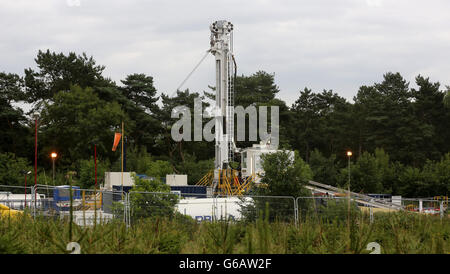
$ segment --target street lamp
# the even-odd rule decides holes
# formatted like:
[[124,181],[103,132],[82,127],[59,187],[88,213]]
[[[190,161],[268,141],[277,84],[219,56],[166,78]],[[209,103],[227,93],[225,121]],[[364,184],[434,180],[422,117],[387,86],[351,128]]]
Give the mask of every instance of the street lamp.
[[350,159],[352,155],[352,151],[347,151],[348,163],[348,191],[350,196],[350,177],[351,179],[350,171],[351,173],[350,166]]
[[347,154],[348,160],[348,228],[349,230],[350,222],[350,177],[351,179],[350,171],[351,173],[350,164],[350,159],[352,155],[352,151],[348,150],[346,154]]
[[55,160],[57,156],[57,153],[53,152],[51,154],[52,161],[53,171],[53,185],[55,185]]

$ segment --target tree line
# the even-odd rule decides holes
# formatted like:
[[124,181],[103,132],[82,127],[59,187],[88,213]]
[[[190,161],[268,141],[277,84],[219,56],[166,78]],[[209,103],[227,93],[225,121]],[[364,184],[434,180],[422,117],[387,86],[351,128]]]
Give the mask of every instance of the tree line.
[[[58,152],[56,184],[63,184],[65,171],[76,170],[78,183],[84,187],[93,187],[94,145],[97,149],[99,179],[106,170],[117,171],[121,170],[120,151],[111,151],[114,132],[120,132],[121,122],[125,123],[126,149],[126,170],[162,178],[168,173],[188,174],[189,184],[194,184],[213,167],[214,142],[174,142],[171,137],[171,127],[176,120],[171,118],[172,109],[183,104],[193,110],[194,98],[201,98],[206,109],[213,98],[214,86],[208,91],[179,90],[174,96],[155,90],[153,77],[142,73],[129,74],[119,84],[103,75],[105,67],[97,64],[93,57],[72,52],[66,54],[48,51],[38,51],[35,59],[36,69],[26,68],[23,75],[0,71],[0,121],[3,131],[0,144],[0,184],[23,185],[22,170],[33,170],[34,158],[34,133],[36,120],[38,125],[38,183],[52,183],[50,152]],[[250,75],[240,75],[235,78],[235,105],[248,106],[277,105],[280,113],[280,148],[294,150],[310,169],[314,180],[337,186],[344,184],[348,175],[346,150],[354,151],[351,160],[352,190],[367,193],[389,193],[407,196],[447,195],[450,187],[450,87],[442,88],[439,82],[433,82],[427,77],[419,75],[415,78],[415,88],[398,73],[386,72],[379,83],[368,86],[361,86],[351,102],[331,90],[314,91],[306,87],[299,90],[297,100],[290,106],[276,95],[281,91],[275,82],[275,74],[258,71]],[[251,147],[252,141],[237,142],[238,147]],[[23,111],[23,103],[31,106],[30,111]]]

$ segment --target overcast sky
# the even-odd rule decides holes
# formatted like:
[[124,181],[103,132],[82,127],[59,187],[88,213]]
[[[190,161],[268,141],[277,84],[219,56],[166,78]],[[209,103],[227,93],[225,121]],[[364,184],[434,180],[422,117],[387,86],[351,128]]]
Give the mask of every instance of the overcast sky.
[[[359,86],[382,81],[382,75],[388,71],[399,72],[413,85],[415,76],[421,74],[444,85],[450,85],[450,0],[358,0],[258,1],[230,0],[226,1],[200,0],[196,1],[80,0],[0,0],[0,71],[13,72],[22,75],[25,67],[35,67],[34,59],[39,49],[67,53],[72,50],[79,54],[83,52],[93,56],[97,63],[106,66],[104,74],[118,83],[130,73],[143,73],[153,76],[156,88],[161,92],[172,94],[209,48],[209,25],[215,20],[228,20],[234,24],[234,48],[239,74],[249,75],[259,70],[275,74],[275,80],[281,91],[278,96],[290,105],[298,98],[299,90],[308,87],[318,92],[324,89],[332,89],[340,95],[350,100],[356,95]],[[214,57],[210,55],[183,87],[196,91],[209,90],[207,85],[214,85]]]

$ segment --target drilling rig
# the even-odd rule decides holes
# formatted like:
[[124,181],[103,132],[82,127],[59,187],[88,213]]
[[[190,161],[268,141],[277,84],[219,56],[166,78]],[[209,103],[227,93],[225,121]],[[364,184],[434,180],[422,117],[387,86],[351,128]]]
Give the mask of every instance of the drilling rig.
[[211,36],[210,37],[210,53],[215,56],[216,79],[215,102],[214,114],[215,120],[215,155],[213,184],[213,188],[221,188],[228,179],[234,180],[234,172],[231,168],[230,163],[233,162],[234,154],[236,148],[234,140],[234,81],[236,73],[236,65],[233,53],[233,24],[225,20],[219,20],[210,25]]
[[[238,149],[235,144],[234,135],[234,109],[235,87],[234,83],[236,76],[236,64],[233,52],[233,24],[225,20],[219,20],[210,25],[211,36],[210,37],[210,49],[208,50],[215,58],[216,80],[214,113],[215,123],[215,155],[214,170],[206,174],[196,185],[212,186],[214,194],[223,195],[240,195],[248,191],[253,182],[257,181],[258,176],[257,172],[262,170],[259,166],[260,158],[260,154],[276,152],[278,147],[271,146],[269,140],[265,140],[258,145],[245,149]],[[232,167],[231,164],[235,158],[235,154],[241,155],[241,166],[246,168],[239,170]]]
[[251,180],[250,176],[244,179],[239,176],[237,171],[231,167],[235,153],[240,151],[236,147],[234,140],[234,82],[236,75],[236,64],[233,52],[233,24],[225,20],[214,21],[210,26],[211,35],[210,38],[210,47],[209,51],[215,58],[216,80],[214,113],[215,123],[215,155],[214,170],[205,175],[197,184],[212,186],[215,194],[232,195],[242,194],[250,186]]
[[234,150],[235,146],[234,141],[234,78],[236,70],[233,53],[232,43],[233,25],[224,20],[214,22],[210,25],[211,35],[210,46],[211,44],[210,52],[215,56],[216,72],[215,109],[214,113],[215,117],[215,171],[214,178],[217,179],[219,175],[219,170],[224,169],[228,169],[230,164],[233,160]]

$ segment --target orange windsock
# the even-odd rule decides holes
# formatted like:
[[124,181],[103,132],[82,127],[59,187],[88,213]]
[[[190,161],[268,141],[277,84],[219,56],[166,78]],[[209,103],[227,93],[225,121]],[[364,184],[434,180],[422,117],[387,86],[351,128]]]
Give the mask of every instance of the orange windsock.
[[121,137],[121,133],[115,133],[114,141],[112,149],[112,151],[116,151],[116,149],[120,141]]

